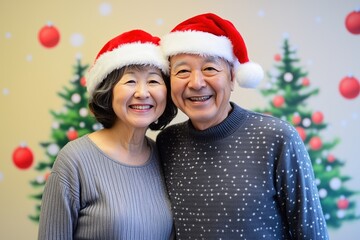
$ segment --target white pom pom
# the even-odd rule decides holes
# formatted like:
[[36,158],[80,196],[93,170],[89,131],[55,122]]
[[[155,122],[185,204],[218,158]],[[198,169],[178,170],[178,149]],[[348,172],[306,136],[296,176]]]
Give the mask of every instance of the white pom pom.
[[246,62],[248,63],[240,64],[238,67],[236,71],[236,79],[240,87],[249,88],[255,88],[261,81],[264,77],[264,72],[262,68],[259,64],[252,62]]

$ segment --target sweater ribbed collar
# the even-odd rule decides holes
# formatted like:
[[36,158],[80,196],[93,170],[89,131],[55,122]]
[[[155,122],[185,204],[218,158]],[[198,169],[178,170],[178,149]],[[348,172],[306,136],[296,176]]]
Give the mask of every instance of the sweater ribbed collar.
[[187,121],[188,128],[190,137],[194,138],[194,140],[201,141],[217,141],[229,136],[235,132],[246,120],[249,113],[244,109],[232,102],[230,102],[232,109],[230,113],[224,121],[217,125],[204,130],[199,130],[195,129],[190,120]]

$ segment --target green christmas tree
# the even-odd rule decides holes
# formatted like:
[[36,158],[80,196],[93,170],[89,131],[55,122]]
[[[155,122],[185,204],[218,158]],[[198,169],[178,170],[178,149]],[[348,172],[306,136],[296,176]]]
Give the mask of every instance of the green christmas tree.
[[88,99],[85,85],[87,84],[84,75],[85,71],[88,67],[88,65],[82,65],[80,59],[78,59],[74,67],[74,74],[72,80],[70,81],[72,88],[64,87],[63,91],[57,94],[66,102],[61,112],[49,111],[54,119],[51,130],[51,139],[48,141],[40,143],[41,147],[44,149],[47,159],[41,161],[35,166],[35,170],[39,172],[39,176],[29,183],[36,189],[37,193],[31,196],[36,202],[34,214],[28,217],[32,220],[38,223],[40,213],[41,201],[46,180],[54,163],[58,152],[68,142],[77,138],[100,128],[101,126],[89,112],[87,107]]
[[322,111],[313,111],[307,107],[306,101],[311,97],[315,96],[319,93],[319,89],[311,89],[308,73],[299,66],[299,60],[296,55],[298,51],[290,47],[288,38],[284,38],[282,49],[282,54],[276,54],[274,58],[276,62],[273,71],[268,72],[269,81],[266,87],[260,90],[263,95],[269,102],[264,109],[254,109],[257,111],[272,115],[292,123],[307,147],[313,166],[320,198],[326,220],[328,227],[339,228],[344,221],[359,219],[356,213],[356,205],[352,197],[360,192],[354,191],[348,189],[344,184],[352,178],[342,175],[341,168],[345,165],[342,160],[332,154],[332,150],[341,141],[337,138],[331,141],[325,141],[321,135],[322,131],[326,130],[327,125],[324,121],[324,117]]

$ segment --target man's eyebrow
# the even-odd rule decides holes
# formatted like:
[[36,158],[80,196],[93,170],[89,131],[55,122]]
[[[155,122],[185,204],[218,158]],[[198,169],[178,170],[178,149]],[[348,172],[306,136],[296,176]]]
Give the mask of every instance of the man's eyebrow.
[[187,63],[184,61],[179,61],[175,62],[172,66],[171,64],[171,68],[175,68],[181,66],[181,65],[185,65]]

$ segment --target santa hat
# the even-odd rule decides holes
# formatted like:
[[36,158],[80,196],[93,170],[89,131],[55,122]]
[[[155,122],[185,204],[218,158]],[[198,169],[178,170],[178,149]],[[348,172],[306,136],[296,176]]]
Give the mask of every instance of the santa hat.
[[241,87],[254,88],[263,79],[264,75],[263,69],[259,64],[249,61],[246,45],[242,37],[235,27],[231,22],[211,13],[204,14],[201,14],[184,21],[176,26],[173,30],[161,39],[161,46],[164,53],[167,57],[183,53],[204,55],[207,56],[217,56],[225,59],[234,64],[237,82]]
[[157,67],[166,74],[168,74],[169,68],[167,59],[163,55],[159,46],[160,38],[153,36],[145,31],[136,29],[123,33],[107,42],[100,51],[97,56],[94,63],[89,70],[86,76],[86,84],[90,99],[96,87],[113,71],[129,65],[138,64],[142,64],[151,65]]

